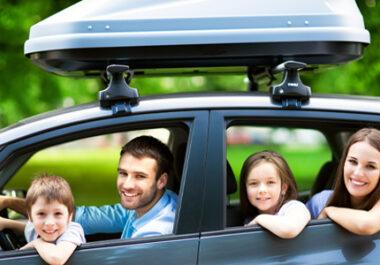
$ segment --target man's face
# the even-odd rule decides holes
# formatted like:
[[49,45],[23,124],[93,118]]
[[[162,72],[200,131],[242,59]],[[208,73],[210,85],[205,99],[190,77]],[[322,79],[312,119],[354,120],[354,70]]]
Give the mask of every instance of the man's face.
[[156,180],[157,168],[157,162],[153,159],[148,157],[144,157],[140,159],[133,156],[130,154],[126,153],[120,158],[118,170],[117,186],[121,199],[121,203],[125,208],[135,210],[138,216],[141,216],[154,206],[160,198],[167,183],[167,177],[166,173],[160,176],[158,180]]

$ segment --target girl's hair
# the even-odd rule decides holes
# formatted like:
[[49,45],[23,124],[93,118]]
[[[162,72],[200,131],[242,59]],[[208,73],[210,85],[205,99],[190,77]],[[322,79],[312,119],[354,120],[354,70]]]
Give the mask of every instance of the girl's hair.
[[57,201],[67,207],[69,214],[72,214],[74,209],[74,201],[72,193],[69,185],[66,180],[61,177],[57,176],[44,174],[38,177],[33,180],[29,189],[26,196],[26,202],[27,212],[30,217],[31,208],[40,197],[45,199],[47,203]]
[[[359,142],[365,142],[380,152],[380,131],[376,129],[372,128],[363,128],[355,133],[350,137],[346,146],[343,152],[337,169],[336,178],[334,186],[334,190],[330,200],[328,201],[327,206],[333,206],[342,207],[353,208],[351,201],[351,196],[346,187],[344,180],[344,167],[349,150],[352,145]],[[375,189],[369,194],[368,194],[366,199],[362,201],[359,205],[354,208],[364,210],[370,210],[380,198],[380,180]]]
[[275,152],[271,151],[263,151],[251,155],[246,159],[243,165],[240,176],[240,196],[241,208],[246,218],[247,217],[254,217],[259,214],[258,209],[251,204],[248,199],[246,185],[247,178],[252,169],[260,164],[265,162],[270,163],[275,167],[278,172],[281,181],[281,185],[286,184],[288,187],[279,204],[276,211],[278,211],[284,203],[290,200],[297,198],[297,189],[295,180],[291,171],[287,163],[283,157],[279,154]]

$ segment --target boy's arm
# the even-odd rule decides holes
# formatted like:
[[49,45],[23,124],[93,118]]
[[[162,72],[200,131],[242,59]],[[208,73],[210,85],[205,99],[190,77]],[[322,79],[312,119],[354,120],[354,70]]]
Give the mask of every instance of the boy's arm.
[[26,224],[26,223],[19,221],[8,219],[1,217],[0,218],[0,231],[4,230],[5,229],[10,229],[19,234],[23,234]]
[[26,206],[25,199],[16,197],[6,196],[0,195],[0,210],[3,209],[8,208],[20,213],[24,215],[25,216],[27,216]]
[[49,264],[65,264],[76,248],[77,246],[73,243],[66,241],[62,241],[56,244],[43,241],[43,240],[39,238],[32,241],[20,249],[35,248],[43,260]]

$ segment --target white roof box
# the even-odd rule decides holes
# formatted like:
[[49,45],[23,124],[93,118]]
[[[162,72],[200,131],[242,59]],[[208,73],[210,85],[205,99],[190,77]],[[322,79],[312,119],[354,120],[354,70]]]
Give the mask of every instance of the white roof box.
[[370,42],[369,32],[365,29],[362,16],[354,0],[233,0],[96,0],[84,0],[32,26],[29,38],[25,44],[25,53],[35,63],[46,70],[60,74],[97,74],[105,70],[106,66],[112,63],[125,64],[139,73],[144,73],[158,68],[162,69],[196,67],[247,67],[273,66],[288,60],[295,60],[310,64],[330,64],[343,63],[361,57],[365,46]]

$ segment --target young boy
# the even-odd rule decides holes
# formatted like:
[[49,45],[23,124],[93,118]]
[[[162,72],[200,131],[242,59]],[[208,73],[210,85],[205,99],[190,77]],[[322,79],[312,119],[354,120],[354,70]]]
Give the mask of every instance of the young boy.
[[29,220],[26,224],[12,220],[2,219],[0,223],[0,228],[11,228],[17,230],[24,228],[24,233],[28,243],[22,249],[35,248],[42,258],[49,264],[64,264],[74,251],[76,247],[85,242],[84,232],[81,226],[77,223],[71,222],[74,208],[74,200],[68,183],[62,177],[45,175],[35,179],[32,183],[27,193],[26,200],[27,213]]

